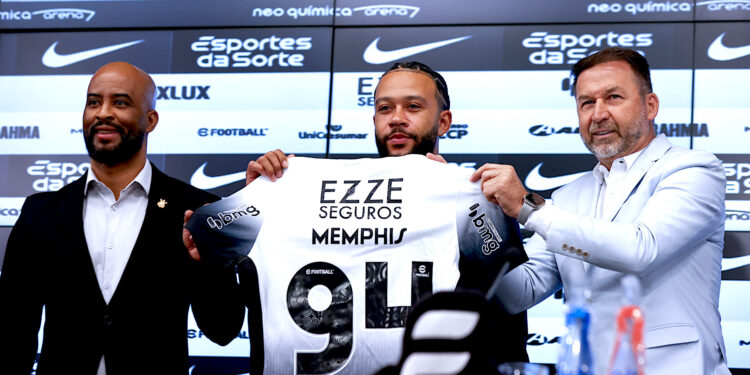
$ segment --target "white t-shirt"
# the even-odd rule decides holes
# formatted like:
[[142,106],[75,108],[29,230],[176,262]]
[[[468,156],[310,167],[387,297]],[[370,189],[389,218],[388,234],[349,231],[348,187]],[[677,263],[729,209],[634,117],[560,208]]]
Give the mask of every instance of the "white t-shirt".
[[411,155],[402,157],[346,160],[291,158],[283,177],[274,182],[262,177],[230,197],[197,210],[189,226],[204,259],[226,265],[240,264],[249,258],[256,268],[260,306],[248,306],[262,315],[264,372],[268,374],[369,374],[398,361],[401,351],[404,322],[409,308],[430,293],[454,289],[459,285],[486,290],[505,261],[517,264],[525,260],[517,224],[505,216],[497,205],[488,202],[477,184],[469,181],[472,170],[431,161],[423,156]]

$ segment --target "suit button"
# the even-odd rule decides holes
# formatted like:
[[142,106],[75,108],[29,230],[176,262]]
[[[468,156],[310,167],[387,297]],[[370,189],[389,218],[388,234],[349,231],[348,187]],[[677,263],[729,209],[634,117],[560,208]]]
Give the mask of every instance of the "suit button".
[[103,320],[104,324],[108,327],[111,327],[112,323],[112,319],[110,315],[106,314],[105,316],[104,314]]
[[584,258],[589,258],[589,253],[587,252],[583,252],[582,255]]
[[576,250],[576,248],[572,246],[569,247],[569,252],[572,253],[574,253]]
[[577,249],[576,252],[577,255],[581,255],[583,252],[581,249]]
[[562,244],[562,248],[563,250],[567,250],[568,246],[568,244]]

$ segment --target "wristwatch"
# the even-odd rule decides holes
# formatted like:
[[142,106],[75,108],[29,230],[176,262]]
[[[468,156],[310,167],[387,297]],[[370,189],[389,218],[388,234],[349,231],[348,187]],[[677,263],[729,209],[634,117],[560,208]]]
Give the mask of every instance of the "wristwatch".
[[523,204],[520,210],[518,217],[518,222],[523,225],[525,225],[528,218],[531,213],[541,208],[545,203],[545,199],[536,193],[527,193],[523,200]]

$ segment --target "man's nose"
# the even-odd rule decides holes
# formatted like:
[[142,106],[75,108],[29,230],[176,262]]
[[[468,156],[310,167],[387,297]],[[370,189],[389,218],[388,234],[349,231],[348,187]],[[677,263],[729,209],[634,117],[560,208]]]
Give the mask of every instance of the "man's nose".
[[406,123],[406,114],[405,109],[401,106],[395,106],[394,110],[390,119],[389,124],[392,126],[404,126]]
[[608,109],[603,99],[597,99],[594,104],[594,108],[592,116],[592,121],[596,122],[600,122],[609,118],[610,114],[609,115]]
[[97,121],[102,122],[100,121],[111,120],[114,118],[113,110],[113,106],[110,103],[104,102],[98,109],[95,115]]

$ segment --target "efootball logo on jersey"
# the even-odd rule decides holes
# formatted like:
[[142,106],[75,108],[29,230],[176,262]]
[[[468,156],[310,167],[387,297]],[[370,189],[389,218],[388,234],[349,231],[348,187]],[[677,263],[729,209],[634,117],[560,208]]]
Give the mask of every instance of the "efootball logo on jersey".
[[474,203],[470,208],[471,212],[467,215],[470,217],[475,229],[482,239],[483,240],[482,251],[485,255],[489,255],[500,248],[500,244],[502,240],[490,218],[486,216],[483,211],[480,215],[477,209],[480,205],[478,203]]

